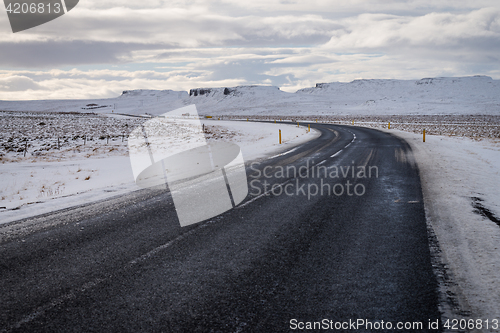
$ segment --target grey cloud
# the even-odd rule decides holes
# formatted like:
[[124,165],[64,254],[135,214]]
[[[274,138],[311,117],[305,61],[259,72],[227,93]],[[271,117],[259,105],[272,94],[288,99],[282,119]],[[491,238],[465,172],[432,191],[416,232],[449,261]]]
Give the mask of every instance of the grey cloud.
[[124,58],[130,57],[132,51],[139,50],[164,49],[169,47],[163,45],[154,45],[134,43],[106,42],[88,41],[74,40],[76,41],[57,41],[37,42],[31,41],[19,43],[11,42],[0,42],[0,66],[5,66],[23,68],[45,68],[92,64],[113,64],[125,62]]
[[[62,32],[58,39],[54,38],[54,34],[45,34],[40,30],[42,42],[30,40],[21,42],[1,41],[0,66],[8,66],[24,68],[41,68],[84,65],[89,64],[112,64],[136,61],[132,57],[132,52],[149,50],[197,47],[287,47],[320,45],[329,41],[333,31],[342,28],[339,24],[310,15],[298,16],[254,17],[249,16],[236,18],[213,15],[204,16],[183,14],[185,16],[174,19],[156,17],[149,19],[143,14],[134,15],[127,11],[123,16],[109,17],[102,15],[98,18],[74,17],[72,26],[66,26],[67,21],[55,20],[53,28]],[[168,55],[164,53],[160,58]]]
[[386,52],[398,52],[406,49],[418,51],[424,49],[429,51],[458,50],[468,50],[477,53],[500,49],[500,9],[486,8],[464,14],[432,13],[417,17],[403,17],[390,15],[370,14],[363,14],[345,23],[348,29],[336,32],[325,46],[325,49],[334,50],[345,50],[359,52],[381,51]]
[[286,15],[282,13],[260,13],[260,15],[246,15],[238,16],[233,13],[221,14],[217,11],[197,10],[172,10],[160,9],[156,11],[148,10],[132,10],[125,8],[115,8],[104,12],[85,11],[73,16],[71,22],[64,18],[54,21],[47,29],[52,29],[50,33],[40,30],[36,31],[46,39],[52,40],[55,32],[59,38],[70,40],[95,40],[113,42],[144,43],[157,44],[167,43],[181,47],[222,46],[249,45],[296,45],[300,43],[308,45],[327,42],[332,32],[343,27],[332,20],[324,18],[320,15],[315,15],[300,13]]
[[265,60],[251,59],[240,59],[238,60],[226,61],[206,66],[197,67],[209,73],[202,78],[206,81],[211,81],[215,82],[230,79],[244,79],[249,84],[258,84],[264,82],[272,84],[272,85],[281,86],[296,78],[293,72],[278,74],[280,75],[269,75],[265,73],[277,66]]

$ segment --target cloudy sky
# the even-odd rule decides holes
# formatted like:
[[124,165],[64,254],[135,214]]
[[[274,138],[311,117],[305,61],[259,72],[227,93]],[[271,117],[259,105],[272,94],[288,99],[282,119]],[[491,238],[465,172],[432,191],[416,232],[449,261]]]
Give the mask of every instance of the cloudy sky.
[[424,77],[486,75],[500,80],[500,0],[407,0],[403,1],[383,0],[225,0],[211,1],[189,0],[80,0],[79,4],[64,16],[40,26],[13,35],[4,6],[0,11],[0,99],[95,98],[115,97],[127,89],[161,89],[184,90],[200,87],[216,87],[258,84],[279,86],[283,90],[293,92],[301,88],[313,86],[318,82],[349,81],[361,78],[419,79]]

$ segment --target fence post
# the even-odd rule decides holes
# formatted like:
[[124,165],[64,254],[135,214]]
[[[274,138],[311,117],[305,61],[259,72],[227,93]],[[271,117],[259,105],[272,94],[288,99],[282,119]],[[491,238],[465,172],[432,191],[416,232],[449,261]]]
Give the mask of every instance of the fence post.
[[29,139],[25,138],[25,143],[24,156],[25,158],[27,151],[27,146],[28,140]]

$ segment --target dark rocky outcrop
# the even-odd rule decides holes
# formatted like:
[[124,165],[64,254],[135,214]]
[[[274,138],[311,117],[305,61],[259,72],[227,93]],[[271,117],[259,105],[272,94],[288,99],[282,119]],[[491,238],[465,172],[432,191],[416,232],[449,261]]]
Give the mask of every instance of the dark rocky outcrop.
[[189,93],[189,96],[208,95],[211,91],[212,93],[212,89],[206,88],[197,88],[195,89],[191,89]]

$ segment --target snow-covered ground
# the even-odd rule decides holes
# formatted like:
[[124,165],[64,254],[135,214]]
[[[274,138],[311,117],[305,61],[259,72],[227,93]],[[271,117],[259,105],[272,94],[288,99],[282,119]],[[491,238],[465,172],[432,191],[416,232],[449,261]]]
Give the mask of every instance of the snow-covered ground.
[[419,167],[428,222],[435,233],[440,247],[442,261],[448,268],[447,273],[454,285],[445,287],[457,296],[462,311],[470,311],[470,318],[494,319],[500,317],[500,236],[500,225],[483,214],[491,211],[494,220],[500,218],[500,192],[497,188],[500,184],[500,140],[486,140],[478,141],[467,138],[455,138],[444,136],[427,136],[424,144],[422,135],[386,129],[384,131],[392,133],[405,139],[411,145],[415,159]]
[[500,81],[484,76],[450,78],[427,78],[419,80],[357,80],[347,83],[338,82],[317,84],[314,88],[301,89],[295,93],[288,93],[271,86],[248,86],[225,88],[204,88],[192,89],[189,93],[185,91],[157,90],[146,90],[124,91],[120,97],[95,100],[0,101],[0,110],[74,112],[89,111],[99,113],[153,114],[158,115],[187,105],[196,104],[200,115],[259,115],[282,114],[293,116],[352,115],[404,115],[467,114],[498,115],[500,110]]
[[[11,221],[125,193],[139,189],[135,183],[128,154],[127,137],[116,137],[115,140],[99,139],[83,142],[84,138],[69,139],[58,149],[51,136],[38,136],[29,131],[29,126],[23,125],[25,133],[38,138],[39,145],[31,148],[25,158],[18,150],[3,151],[4,155],[0,161],[0,224]],[[285,150],[317,137],[318,133],[313,130],[307,133],[307,128],[281,124],[267,124],[248,121],[234,122],[204,119],[206,139],[210,141],[218,140],[230,141],[239,145],[245,160],[249,161]],[[87,132],[94,128],[104,127],[110,121],[105,117],[89,117],[79,126],[68,126],[64,129],[70,133],[71,129]],[[41,151],[37,147],[46,147],[44,140],[50,143],[51,149]],[[279,144],[279,129],[282,129],[282,145]],[[27,122],[34,122],[30,117],[21,117]],[[80,115],[73,115],[75,120],[80,120]],[[39,127],[34,127],[33,131],[37,133]],[[65,119],[70,123],[71,117]],[[125,119],[120,120],[127,124]],[[84,123],[91,127],[86,128]],[[35,124],[39,118],[35,118]]]

